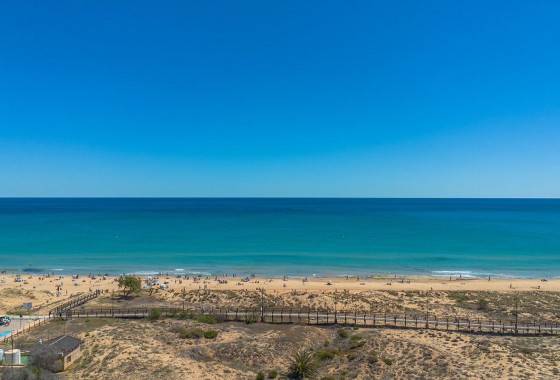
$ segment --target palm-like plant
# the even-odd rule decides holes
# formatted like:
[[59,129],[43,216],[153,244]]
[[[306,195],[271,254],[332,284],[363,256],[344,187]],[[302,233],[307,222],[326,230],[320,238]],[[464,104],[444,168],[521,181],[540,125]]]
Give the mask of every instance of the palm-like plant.
[[301,350],[296,352],[292,355],[291,362],[289,369],[289,377],[293,379],[301,379],[308,378],[315,374],[317,365],[313,352],[309,350]]

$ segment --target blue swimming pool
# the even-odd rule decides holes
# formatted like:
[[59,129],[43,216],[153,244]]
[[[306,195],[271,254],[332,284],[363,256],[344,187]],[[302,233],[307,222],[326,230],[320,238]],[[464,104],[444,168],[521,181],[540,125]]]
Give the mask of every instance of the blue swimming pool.
[[7,331],[0,332],[0,337],[6,336],[7,335],[11,333],[12,332],[11,330],[7,330]]

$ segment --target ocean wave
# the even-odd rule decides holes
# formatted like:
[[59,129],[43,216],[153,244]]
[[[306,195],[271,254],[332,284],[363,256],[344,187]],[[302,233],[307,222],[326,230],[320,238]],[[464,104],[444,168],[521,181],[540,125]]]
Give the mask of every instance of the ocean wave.
[[450,270],[437,270],[435,271],[431,271],[433,277],[448,277],[450,276],[455,277],[460,276],[464,278],[482,278],[486,277],[497,278],[507,278],[520,277],[506,274],[499,273],[485,272],[468,271]]

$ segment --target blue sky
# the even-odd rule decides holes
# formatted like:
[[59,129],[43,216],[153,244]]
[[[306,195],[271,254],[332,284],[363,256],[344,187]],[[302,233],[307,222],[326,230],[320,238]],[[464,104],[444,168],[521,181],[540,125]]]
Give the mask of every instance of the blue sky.
[[441,2],[395,1],[378,2],[366,1],[54,1],[14,1],[0,1],[0,196],[301,196],[380,197],[560,197],[560,1],[457,1]]

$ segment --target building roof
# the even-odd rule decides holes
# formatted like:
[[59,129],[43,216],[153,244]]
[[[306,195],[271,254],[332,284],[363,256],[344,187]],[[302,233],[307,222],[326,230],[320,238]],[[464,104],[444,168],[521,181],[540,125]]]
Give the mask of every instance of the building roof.
[[79,339],[67,335],[63,335],[50,340],[46,344],[54,346],[58,349],[65,353],[71,352],[80,346],[83,342]]

